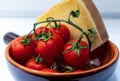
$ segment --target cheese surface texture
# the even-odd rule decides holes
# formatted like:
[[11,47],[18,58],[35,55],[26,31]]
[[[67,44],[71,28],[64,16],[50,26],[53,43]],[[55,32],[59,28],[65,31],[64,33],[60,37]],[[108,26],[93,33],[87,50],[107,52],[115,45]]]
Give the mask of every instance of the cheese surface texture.
[[[46,20],[47,17],[54,17],[54,19],[65,20],[67,20],[69,15],[70,11],[74,10],[74,11],[78,9],[79,7],[80,12],[80,16],[77,18],[72,18],[71,16],[71,21],[80,27],[85,31],[87,32],[87,30],[92,28],[93,29],[94,29],[96,33],[96,37],[92,45],[92,47],[91,51],[95,49],[100,46],[108,40],[108,35],[103,22],[101,17],[98,11],[92,1],[93,0],[61,0],[61,2],[57,4],[48,10],[37,18],[37,22],[43,21]],[[77,39],[81,33],[79,30],[73,27],[72,26],[65,23],[63,23],[67,25],[70,30],[71,34],[71,39],[75,39],[73,38]]]

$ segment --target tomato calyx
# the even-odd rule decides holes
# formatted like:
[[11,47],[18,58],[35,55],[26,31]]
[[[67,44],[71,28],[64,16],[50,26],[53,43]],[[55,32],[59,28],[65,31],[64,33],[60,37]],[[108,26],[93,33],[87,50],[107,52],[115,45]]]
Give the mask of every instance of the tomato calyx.
[[55,63],[49,68],[56,70],[58,70],[58,68],[57,67],[59,66]]
[[21,43],[25,46],[25,45],[29,45],[30,44],[32,40],[31,36],[26,36],[28,35],[24,36],[22,40],[21,39]]
[[44,59],[41,57],[40,58],[40,54],[38,54],[38,56],[34,58],[34,59],[36,63],[40,63],[43,62]]
[[47,29],[48,25],[50,25],[51,22],[48,22],[46,26],[45,26],[43,31],[41,31],[38,35],[35,30],[36,26],[37,25],[34,25],[34,29],[32,30],[34,30],[35,40],[38,41],[39,39],[45,41],[47,41],[51,38],[52,34],[51,30]]
[[42,33],[38,34],[36,34],[35,39],[36,41],[40,40],[38,39],[42,37]]
[[75,50],[78,55],[79,58],[80,56],[80,50],[84,48],[90,48],[87,46],[81,46],[79,43],[77,44],[73,42],[71,42],[72,46],[72,48],[68,50],[70,51],[71,50]]
[[58,64],[55,62],[50,68],[57,71],[62,72],[72,72],[76,69],[74,68],[73,67],[68,65]]
[[44,41],[48,41],[51,37],[51,32],[50,30],[47,34],[45,33],[38,39],[40,39]]
[[65,72],[73,72],[74,70],[75,69],[71,66],[67,65],[66,66],[62,65],[66,70]]
[[89,46],[84,46],[80,45],[80,42],[83,37],[83,32],[79,37],[79,39],[75,42],[70,42],[72,45],[73,46],[69,49],[63,52],[67,52],[72,50],[73,51],[77,51],[75,52],[79,55],[77,56],[80,57],[80,50],[84,48],[89,48]]

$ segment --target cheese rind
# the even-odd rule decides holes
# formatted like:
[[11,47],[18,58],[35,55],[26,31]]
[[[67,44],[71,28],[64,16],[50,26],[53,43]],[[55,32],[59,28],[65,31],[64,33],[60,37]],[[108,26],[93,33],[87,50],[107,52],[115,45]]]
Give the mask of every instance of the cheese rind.
[[[96,33],[96,37],[94,42],[93,42],[91,51],[95,49],[100,46],[108,40],[108,35],[103,22],[101,17],[93,2],[91,1],[93,0],[62,0],[61,2],[57,4],[41,15],[37,18],[37,22],[39,22],[45,20],[46,20],[47,17],[54,17],[54,19],[65,20],[69,19],[68,18],[68,14],[69,16],[70,11],[75,10],[77,10],[79,6],[80,12],[80,16],[77,18],[71,18],[72,22],[79,26],[85,31],[86,31],[90,28],[94,29]],[[72,26],[65,23],[63,23],[67,25],[70,30],[71,34],[71,39],[78,38],[81,33],[79,30],[73,27]]]

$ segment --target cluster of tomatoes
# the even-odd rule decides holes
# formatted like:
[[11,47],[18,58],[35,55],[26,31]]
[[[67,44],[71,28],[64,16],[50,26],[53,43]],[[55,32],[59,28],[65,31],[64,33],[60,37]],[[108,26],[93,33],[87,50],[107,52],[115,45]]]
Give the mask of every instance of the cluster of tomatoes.
[[15,39],[12,44],[12,56],[15,61],[25,66],[26,67],[37,70],[51,72],[69,72],[78,71],[82,71],[87,62],[89,58],[89,49],[87,43],[84,41],[83,40],[77,41],[77,39],[70,40],[70,32],[68,28],[68,27],[63,24],[60,24],[59,27],[39,27],[35,29],[34,33],[30,33],[29,35],[21,36]]

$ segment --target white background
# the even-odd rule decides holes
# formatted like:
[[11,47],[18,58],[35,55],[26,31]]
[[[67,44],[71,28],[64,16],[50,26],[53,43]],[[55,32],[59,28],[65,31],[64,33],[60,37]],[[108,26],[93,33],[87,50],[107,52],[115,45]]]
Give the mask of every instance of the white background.
[[[3,41],[3,38],[4,34],[11,31],[12,32],[14,32],[20,35],[22,35],[28,33],[31,29],[35,21],[37,16],[40,15],[40,14],[51,6],[61,0],[0,0],[0,55],[1,53],[0,60],[0,81],[15,81],[10,74],[7,66],[5,60],[5,50],[6,46]],[[120,11],[120,4],[119,6],[120,0],[93,0],[95,3],[102,16],[107,30],[109,35],[109,40],[110,40],[116,44],[119,49],[120,49],[120,30]],[[115,72],[112,77],[111,81],[120,81],[120,62],[119,60],[118,66]]]
[[[60,1],[61,0],[0,0],[0,16],[25,16],[29,17],[34,16],[34,17],[38,15],[42,12],[50,7],[56,3]],[[106,16],[109,17],[114,17],[118,18],[116,17],[120,16],[120,0],[93,0],[98,8],[98,9],[103,16],[106,17]]]

